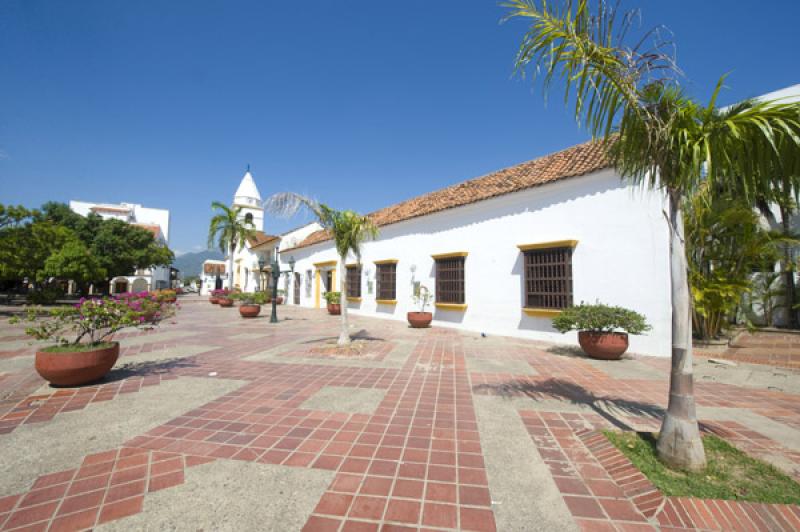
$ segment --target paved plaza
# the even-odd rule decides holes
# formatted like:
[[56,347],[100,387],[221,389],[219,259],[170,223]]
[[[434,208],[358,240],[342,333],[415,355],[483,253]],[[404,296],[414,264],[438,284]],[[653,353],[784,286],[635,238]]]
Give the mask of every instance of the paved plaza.
[[[34,347],[18,327],[0,316],[0,530],[246,530],[305,531],[496,530],[800,530],[799,507],[664,497],[597,431],[602,429],[657,430],[667,399],[668,358],[638,357],[616,362],[589,361],[573,348],[438,328],[415,330],[400,322],[352,316],[353,346],[344,353],[334,348],[340,321],[324,311],[281,305],[279,325],[270,324],[268,315],[246,321],[233,309],[218,308],[199,298],[185,297],[177,318],[155,330],[118,334],[123,354],[104,382],[77,388],[50,388],[33,370]],[[800,375],[794,370],[763,365],[717,364],[700,357],[696,362],[696,394],[702,427],[800,480]]]

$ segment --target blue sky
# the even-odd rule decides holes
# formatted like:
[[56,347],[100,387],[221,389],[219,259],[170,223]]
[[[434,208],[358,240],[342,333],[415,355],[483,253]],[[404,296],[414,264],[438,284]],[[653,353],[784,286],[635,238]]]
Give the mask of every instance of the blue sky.
[[[171,246],[180,252],[204,248],[211,200],[229,201],[248,162],[263,196],[287,189],[309,194],[333,206],[367,212],[425,192],[561,149],[586,139],[556,93],[546,106],[537,86],[511,76],[513,58],[525,25],[518,21],[498,24],[505,10],[492,0],[374,2],[315,0],[299,2],[244,1],[0,0],[0,202],[37,206],[48,200],[128,201],[172,210]],[[800,82],[796,36],[800,5],[796,0],[766,0],[760,3],[684,0],[626,0],[626,7],[641,7],[645,26],[663,24],[673,31],[688,90],[705,101],[720,73],[731,72],[722,104]],[[266,220],[267,232],[280,232],[303,220]]]

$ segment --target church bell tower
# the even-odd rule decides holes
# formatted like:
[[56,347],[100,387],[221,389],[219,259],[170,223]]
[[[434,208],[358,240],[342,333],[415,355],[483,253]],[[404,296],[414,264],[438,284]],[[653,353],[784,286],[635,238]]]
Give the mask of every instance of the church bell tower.
[[264,219],[264,211],[260,194],[254,181],[248,164],[247,169],[234,196],[233,207],[241,207],[240,216],[244,219],[250,219],[254,225],[254,229],[258,231],[263,231]]

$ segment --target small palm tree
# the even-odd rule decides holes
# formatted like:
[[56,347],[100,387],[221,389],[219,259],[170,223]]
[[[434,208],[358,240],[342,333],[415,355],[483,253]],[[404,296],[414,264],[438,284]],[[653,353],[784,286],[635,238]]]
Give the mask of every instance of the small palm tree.
[[703,469],[706,461],[696,417],[693,389],[691,318],[683,219],[681,203],[704,180],[715,190],[738,190],[752,201],[758,196],[771,197],[775,168],[791,164],[797,170],[800,150],[800,107],[796,104],[751,101],[721,111],[715,105],[724,77],[719,82],[707,106],[702,106],[684,94],[678,81],[679,72],[671,54],[670,43],[661,40],[658,29],[646,33],[641,39],[631,40],[631,25],[636,13],[621,15],[602,0],[597,0],[596,12],[590,12],[588,0],[553,2],[533,0],[508,0],[509,18],[524,18],[531,23],[517,54],[516,67],[522,74],[532,66],[535,75],[541,74],[546,89],[555,78],[566,85],[566,101],[573,101],[577,121],[585,123],[593,137],[604,140],[610,160],[622,176],[665,192],[669,205],[664,214],[670,231],[670,266],[672,313],[672,359],[668,408],[664,417],[657,446],[660,458],[670,466],[693,470]]
[[233,290],[233,267],[234,255],[237,248],[244,246],[247,239],[255,235],[255,227],[253,223],[241,216],[242,207],[235,207],[231,208],[215,200],[211,205],[216,212],[212,217],[209,225],[208,242],[208,248],[217,246],[222,253],[228,253],[228,288]]
[[350,210],[338,211],[305,196],[290,192],[274,194],[265,203],[266,210],[282,216],[290,216],[298,212],[301,208],[305,208],[312,212],[321,226],[331,234],[339,257],[337,269],[340,288],[341,318],[341,332],[337,343],[341,346],[348,345],[351,341],[349,330],[347,307],[347,287],[345,271],[345,265],[349,254],[352,253],[360,264],[361,244],[367,240],[375,238],[378,232],[377,228],[370,218]]

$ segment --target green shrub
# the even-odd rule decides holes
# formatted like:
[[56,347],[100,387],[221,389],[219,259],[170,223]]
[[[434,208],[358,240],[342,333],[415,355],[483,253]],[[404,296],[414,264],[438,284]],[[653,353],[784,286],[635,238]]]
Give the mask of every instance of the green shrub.
[[340,304],[341,292],[336,292],[330,291],[332,292],[327,292],[324,296],[328,304]]
[[553,327],[560,332],[565,333],[571,330],[599,332],[605,332],[624,331],[630,334],[638,335],[651,329],[644,316],[634,311],[620,307],[614,307],[602,304],[587,304],[581,303],[580,305],[568,307],[552,320]]
[[267,294],[263,292],[240,292],[238,293],[231,294],[231,298],[238,300],[243,304],[256,304],[260,305],[265,303],[267,300]]
[[28,293],[26,298],[29,303],[37,305],[47,305],[54,304],[56,301],[64,296],[64,291],[58,287],[54,286],[47,286],[40,289]]

